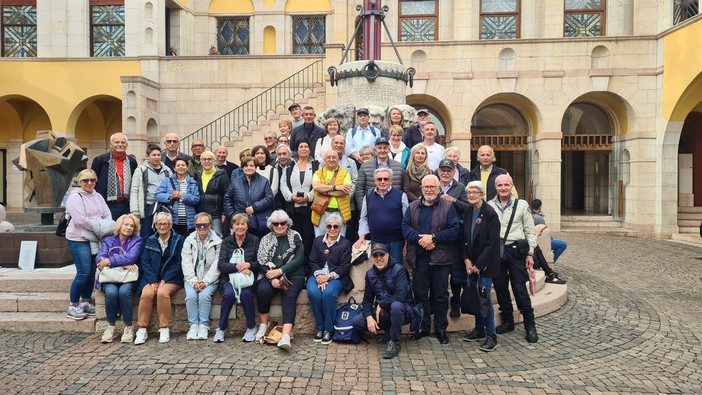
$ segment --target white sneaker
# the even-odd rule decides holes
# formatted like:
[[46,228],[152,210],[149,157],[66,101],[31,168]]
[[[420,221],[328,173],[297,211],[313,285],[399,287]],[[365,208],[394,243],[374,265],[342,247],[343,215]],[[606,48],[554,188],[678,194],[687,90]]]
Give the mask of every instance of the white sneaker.
[[134,327],[132,326],[125,326],[123,332],[123,334],[121,338],[121,343],[131,343],[134,339]]
[[190,327],[189,331],[188,331],[186,336],[186,340],[197,340],[198,332],[198,325],[196,324],[191,324]]
[[86,319],[87,315],[80,306],[72,305],[70,305],[67,312],[67,317],[76,320],[81,320]]
[[200,324],[198,327],[197,335],[197,339],[200,340],[207,340],[209,332],[209,328],[208,326],[204,324]]
[[134,341],[134,345],[139,345],[145,343],[148,337],[147,329],[145,328],[139,328],[136,333],[136,337]]
[[114,338],[115,330],[115,326],[108,326],[105,330],[101,340],[102,343],[112,343]]
[[260,323],[257,331],[255,335],[255,341],[260,342],[262,342],[269,325],[270,324],[266,324]]
[[279,341],[277,345],[278,347],[287,351],[291,351],[291,345],[290,336],[285,334],[283,334],[280,341]]
[[255,340],[257,332],[255,328],[247,328],[246,332],[245,333],[242,338],[242,341],[247,342],[252,342]]
[[215,334],[213,338],[213,342],[216,343],[220,343],[224,341],[225,333],[225,331],[221,329],[217,328]]
[[159,331],[160,336],[159,339],[159,343],[166,343],[170,341],[170,332],[169,328],[160,328]]
[[82,308],[83,312],[90,316],[95,316],[96,311],[95,306],[91,304],[88,302],[82,302],[79,306]]

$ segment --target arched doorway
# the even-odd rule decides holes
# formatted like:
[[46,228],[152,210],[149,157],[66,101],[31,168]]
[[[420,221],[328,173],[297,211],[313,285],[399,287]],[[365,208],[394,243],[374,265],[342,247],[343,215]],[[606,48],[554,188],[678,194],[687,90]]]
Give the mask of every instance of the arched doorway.
[[528,171],[530,167],[528,157],[528,143],[527,139],[530,134],[530,128],[529,123],[523,113],[514,106],[500,103],[493,103],[480,108],[473,117],[471,124],[471,164],[477,163],[477,152],[480,146],[488,145],[494,149],[496,160],[496,165],[507,170],[513,178],[515,187],[521,198],[526,198],[528,193]]
[[68,127],[68,133],[73,132],[77,143],[86,153],[90,161],[96,156],[102,153],[107,149],[110,136],[115,133],[125,131],[122,122],[122,101],[114,97],[101,95],[92,97],[85,100],[75,107],[69,118]]
[[679,182],[678,187],[679,207],[702,207],[702,110],[699,106],[687,115],[683,124],[678,149],[678,160]]
[[562,120],[561,130],[563,135],[562,146],[561,185],[561,210],[563,214],[612,214],[612,208],[609,202],[611,185],[610,178],[610,155],[612,148],[612,141],[614,134],[614,120],[602,107],[588,102],[574,102],[566,110]]

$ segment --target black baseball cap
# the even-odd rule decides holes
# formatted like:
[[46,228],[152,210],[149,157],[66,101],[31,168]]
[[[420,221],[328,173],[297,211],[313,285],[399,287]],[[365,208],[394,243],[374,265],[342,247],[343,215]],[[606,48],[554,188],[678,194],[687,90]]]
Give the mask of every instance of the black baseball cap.
[[288,111],[291,111],[296,108],[300,108],[300,105],[298,103],[294,103],[288,107]]

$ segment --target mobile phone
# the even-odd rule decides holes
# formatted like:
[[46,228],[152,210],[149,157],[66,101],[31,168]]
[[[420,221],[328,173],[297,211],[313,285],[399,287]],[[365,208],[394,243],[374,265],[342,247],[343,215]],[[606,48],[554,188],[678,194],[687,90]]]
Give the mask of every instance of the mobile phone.
[[297,192],[296,195],[298,197],[304,197],[305,195],[305,193],[303,192]]

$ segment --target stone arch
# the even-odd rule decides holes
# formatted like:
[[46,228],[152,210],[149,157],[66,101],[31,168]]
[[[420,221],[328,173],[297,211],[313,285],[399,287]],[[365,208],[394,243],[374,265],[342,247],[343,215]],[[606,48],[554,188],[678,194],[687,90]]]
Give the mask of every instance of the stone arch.
[[410,59],[410,66],[418,70],[423,70],[428,58],[427,53],[420,49],[412,52]]
[[133,116],[129,116],[126,121],[126,125],[124,125],[123,132],[128,135],[130,135],[136,132],[136,118]]
[[432,115],[432,119],[436,124],[440,139],[445,139],[445,141],[451,141],[450,135],[453,121],[449,110],[445,104],[440,100],[433,96],[421,94],[414,94],[406,97],[406,103],[418,110],[424,108],[428,109]]
[[508,47],[501,50],[498,56],[499,62],[499,71],[512,71],[516,69],[516,63],[517,55],[514,49]]
[[331,1],[329,0],[287,0],[285,7],[285,13],[310,12],[332,12]]
[[153,19],[153,3],[149,1],[145,3],[144,7],[145,13],[144,11],[145,19]]
[[108,141],[111,134],[122,131],[122,101],[114,97],[106,95],[100,95],[91,97],[85,99],[76,106],[69,117],[67,131],[73,133],[79,145],[84,144],[89,144],[95,141]]
[[125,107],[128,108],[132,109],[136,107],[137,105],[136,93],[132,90],[131,90],[126,93],[125,98]]
[[150,27],[149,27],[145,29],[144,35],[145,43],[150,44],[154,43],[153,42],[153,29]]
[[473,133],[473,126],[479,113],[483,110],[489,107],[500,108],[497,106],[504,106],[512,109],[518,113],[524,120],[526,129],[523,134],[530,136],[538,133],[542,117],[540,112],[534,102],[525,96],[515,93],[498,93],[486,99],[477,107],[475,112],[472,117],[471,128],[471,133]]
[[155,119],[151,118],[147,122],[146,126],[147,136],[147,143],[160,144],[160,138],[159,133],[158,124]]
[[609,49],[606,46],[600,45],[595,46],[591,52],[591,68],[596,69],[608,68]]
[[25,142],[35,139],[37,130],[53,130],[49,116],[43,107],[35,101],[25,96],[15,95],[0,98],[0,142],[6,142],[12,139],[20,139]]
[[562,123],[562,131],[568,111],[571,107],[578,104],[582,104],[594,106],[604,112],[608,116],[611,128],[611,134],[615,136],[618,135],[623,135],[628,133],[636,128],[636,115],[632,106],[623,97],[611,92],[589,92],[584,94],[572,101],[564,113],[564,119]]
[[227,0],[211,0],[209,6],[208,10],[209,14],[254,14],[254,6],[252,0],[239,0],[235,1]]
[[263,33],[263,54],[276,54],[276,31],[275,27],[269,25],[264,28]]

